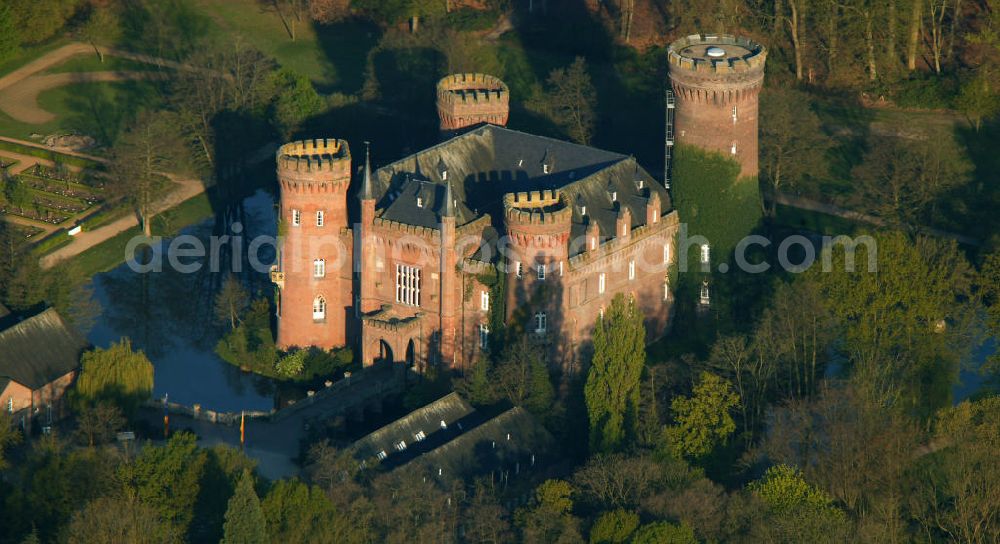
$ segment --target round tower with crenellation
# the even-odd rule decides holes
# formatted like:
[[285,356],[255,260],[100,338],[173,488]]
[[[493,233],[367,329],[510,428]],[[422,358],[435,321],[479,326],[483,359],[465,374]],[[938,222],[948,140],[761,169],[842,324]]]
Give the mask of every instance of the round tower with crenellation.
[[348,142],[337,139],[317,139],[292,142],[281,146],[277,152],[277,176],[280,186],[280,234],[279,263],[272,271],[272,279],[278,286],[278,324],[277,343],[280,348],[316,346],[328,349],[346,345],[346,321],[352,301],[351,258],[348,236],[344,235],[348,225],[346,196],[351,177],[351,158]]
[[507,308],[512,311],[528,301],[522,298],[533,292],[533,287],[558,280],[562,275],[568,256],[571,229],[572,207],[568,202],[565,194],[557,190],[536,191],[505,194],[503,201],[506,227],[509,241],[509,256],[511,269],[508,275]]
[[505,127],[509,116],[509,89],[503,81],[491,75],[478,73],[449,74],[437,83],[437,105],[441,133],[445,136],[455,135],[466,129],[486,123]]
[[676,143],[695,146],[706,150],[717,151],[738,161],[741,168],[740,177],[755,177],[758,173],[758,97],[762,86],[767,51],[764,46],[748,39],[729,35],[692,35],[673,42],[669,48],[669,76],[676,103],[674,130]]

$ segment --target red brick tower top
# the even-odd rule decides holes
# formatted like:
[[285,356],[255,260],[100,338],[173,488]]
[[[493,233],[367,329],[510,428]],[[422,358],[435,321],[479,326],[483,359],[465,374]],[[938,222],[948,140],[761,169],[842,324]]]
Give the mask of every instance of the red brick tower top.
[[445,134],[453,134],[464,129],[486,123],[502,126],[506,125],[509,115],[509,89],[503,81],[491,75],[478,73],[451,74],[443,78],[437,83],[437,105],[441,132]]
[[693,145],[707,150],[718,151],[737,160],[741,167],[740,177],[756,176],[758,172],[758,97],[763,81],[767,51],[764,46],[748,39],[729,35],[692,35],[673,42],[669,48],[669,76],[676,101],[675,131],[678,143]]

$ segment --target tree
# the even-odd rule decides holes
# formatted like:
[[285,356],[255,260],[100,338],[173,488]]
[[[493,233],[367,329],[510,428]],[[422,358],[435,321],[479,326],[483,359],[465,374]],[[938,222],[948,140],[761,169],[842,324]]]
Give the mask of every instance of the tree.
[[579,531],[579,520],[572,514],[573,504],[572,496],[573,488],[568,482],[561,480],[547,480],[536,488],[534,499],[530,505],[519,510],[515,516],[515,521],[520,528],[523,541],[534,544],[552,543],[567,544],[584,541]]
[[144,447],[134,463],[121,465],[119,479],[125,483],[126,494],[133,494],[141,501],[156,509],[161,519],[168,521],[182,534],[186,534],[190,526],[201,487],[200,483],[207,459],[207,453],[196,446],[194,434],[177,432],[163,447]]
[[77,33],[80,39],[91,44],[102,63],[104,62],[104,53],[98,43],[112,43],[120,36],[122,26],[116,9],[110,5],[102,6],[91,3],[87,8],[85,19],[77,29]]
[[20,36],[19,21],[16,19],[14,11],[8,3],[0,3],[0,61],[3,61],[14,55],[19,50],[20,40]]
[[351,0],[309,0],[309,11],[311,19],[322,24],[329,24],[339,22],[350,16],[351,12]]
[[692,528],[684,523],[677,525],[666,522],[655,522],[640,527],[635,533],[632,540],[632,544],[698,544],[698,541]]
[[238,483],[234,494],[230,501],[225,515],[224,536],[221,544],[265,544],[269,542],[265,518],[261,506],[260,501],[254,489],[254,480],[249,470],[244,470],[243,474]]
[[298,376],[302,373],[307,353],[305,350],[298,350],[283,357],[275,364],[275,369],[281,376],[289,378]]
[[991,75],[987,69],[979,69],[974,76],[963,82],[959,94],[955,100],[955,107],[965,115],[973,125],[977,133],[981,128],[983,120],[988,119],[1000,112],[1000,97],[991,82]]
[[872,139],[861,163],[852,170],[852,174],[859,184],[861,205],[895,225],[914,227],[927,220],[935,221],[934,212],[938,202],[946,192],[965,184],[970,178],[972,167],[964,152],[949,133],[937,134],[922,134],[918,140],[905,140],[901,138],[880,136]]
[[322,113],[325,106],[324,100],[317,92],[308,78],[289,69],[283,67],[271,76],[275,94],[274,102],[272,106],[272,116],[274,124],[282,133],[286,139],[290,138],[296,129],[308,118]]
[[127,414],[133,414],[141,403],[149,398],[153,389],[153,365],[142,351],[133,351],[129,338],[124,338],[105,349],[98,348],[85,353],[81,359],[81,371],[75,389],[83,401],[93,403],[105,401],[115,403]]
[[218,318],[223,321],[227,321],[230,325],[230,330],[234,330],[240,321],[240,316],[249,304],[249,296],[235,275],[229,275],[224,282],[220,291],[216,296],[215,301],[215,313]]
[[[820,294],[836,320],[840,349],[849,362],[853,382],[877,404],[901,406],[926,416],[949,403],[959,365],[974,344],[975,310],[968,302],[973,278],[972,268],[954,243],[917,235],[914,240],[899,231],[877,235],[848,251],[848,246],[836,244],[824,250],[823,258],[831,266],[815,267],[805,273],[819,284]],[[869,271],[873,263],[877,270]]]
[[526,335],[522,335],[517,341],[508,347],[501,360],[495,367],[495,382],[506,397],[512,404],[523,407],[536,416],[545,416],[551,407],[554,396],[554,391],[541,350],[532,345]]
[[694,388],[692,397],[676,397],[671,404],[676,424],[666,429],[667,444],[677,455],[695,459],[707,456],[717,445],[725,440],[736,428],[730,412],[740,401],[729,382],[712,373],[702,372],[699,381]]
[[593,356],[584,391],[590,425],[590,444],[592,451],[601,452],[615,451],[624,447],[627,439],[634,435],[638,413],[640,384],[646,357],[643,317],[634,300],[617,294],[601,319],[597,319],[593,335]]
[[82,409],[78,418],[78,426],[77,433],[80,441],[91,447],[112,441],[116,433],[125,426],[126,422],[120,409],[113,404],[99,402],[96,404]]
[[160,519],[155,509],[133,498],[105,498],[101,497],[89,502],[84,508],[74,514],[66,531],[66,543],[71,544],[91,544],[96,542],[142,544],[171,544],[183,542],[175,529]]
[[[142,113],[131,128],[125,132],[115,146],[109,168],[110,192],[121,196],[133,206],[142,224],[144,235],[151,236],[151,221],[156,196],[166,180],[160,172],[167,169],[168,159],[165,142],[170,140],[160,117],[151,113]],[[105,140],[111,140],[110,135],[105,134]]]
[[572,140],[581,144],[589,144],[594,130],[595,109],[597,104],[597,96],[589,75],[586,60],[582,57],[577,57],[569,67],[553,69],[549,74],[548,83],[550,89],[547,99],[555,122],[566,130]]
[[461,392],[464,397],[474,404],[479,405],[491,404],[497,401],[498,396],[492,379],[494,374],[489,359],[481,356],[473,364],[471,370],[467,372],[456,385],[456,389]]
[[13,423],[11,416],[4,411],[0,413],[0,470],[7,469],[8,463],[4,455],[4,451],[11,446],[18,444],[21,440],[21,435],[20,431]]
[[620,509],[602,513],[594,522],[590,529],[589,538],[590,544],[619,544],[627,542],[639,525],[639,515],[633,512]]
[[777,541],[816,542],[836,542],[849,538],[849,526],[845,513],[834,505],[832,497],[808,483],[796,468],[786,465],[777,465],[769,468],[761,480],[751,483],[749,490],[765,502],[769,515],[765,531]]
[[307,485],[297,480],[278,480],[268,491],[261,503],[261,508],[266,518],[269,538],[270,542],[288,544],[310,544],[337,540],[338,536],[336,529],[337,521],[335,508],[319,487]]
[[823,131],[820,119],[812,110],[810,97],[806,93],[787,89],[777,88],[768,90],[761,95],[760,113],[761,171],[774,194],[771,200],[770,215],[774,215],[776,206],[774,198],[783,186],[792,186],[808,177],[823,177],[827,168],[825,154],[831,146],[831,140]]

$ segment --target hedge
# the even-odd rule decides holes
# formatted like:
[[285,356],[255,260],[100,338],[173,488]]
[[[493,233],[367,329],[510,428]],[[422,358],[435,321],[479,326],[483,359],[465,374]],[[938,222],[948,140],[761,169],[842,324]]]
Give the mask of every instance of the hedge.
[[102,165],[98,162],[91,160],[69,155],[65,155],[56,151],[34,147],[7,141],[0,140],[0,149],[61,163],[87,169],[100,169]]

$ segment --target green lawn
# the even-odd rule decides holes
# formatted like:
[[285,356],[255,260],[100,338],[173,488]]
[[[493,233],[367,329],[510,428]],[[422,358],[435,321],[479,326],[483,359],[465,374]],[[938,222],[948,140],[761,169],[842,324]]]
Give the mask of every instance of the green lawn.
[[69,43],[71,40],[67,37],[60,37],[47,42],[23,47],[11,57],[0,63],[0,77],[24,65],[49,52]]
[[[141,234],[139,227],[133,227],[78,255],[71,260],[75,272],[87,277],[115,268],[125,260],[125,247],[130,239]],[[155,217],[152,222],[151,229],[154,236],[170,237],[176,234],[185,227],[210,217],[213,213],[208,196],[202,193]]]
[[[142,108],[155,108],[163,103],[155,82],[142,81],[123,81],[119,82],[96,82],[76,83],[43,91],[38,97],[39,107],[56,115],[56,119],[47,123],[37,124],[25,123],[14,119],[0,111],[0,134],[30,141],[32,134],[47,135],[56,133],[77,132],[93,136],[101,148],[112,142]],[[99,155],[100,151],[87,150]]]
[[296,40],[292,40],[276,13],[262,8],[260,3],[253,0],[194,0],[193,5],[210,17],[215,26],[215,33],[229,42],[241,37],[274,59],[281,65],[307,76],[324,92],[338,91],[350,94],[358,91],[362,86],[367,53],[377,42],[379,29],[371,25],[354,22],[315,27],[307,21],[299,22],[296,28]]
[[83,72],[118,71],[147,71],[159,69],[154,65],[122,58],[106,55],[103,64],[96,53],[92,51],[88,54],[76,55],[39,73],[44,74]]

